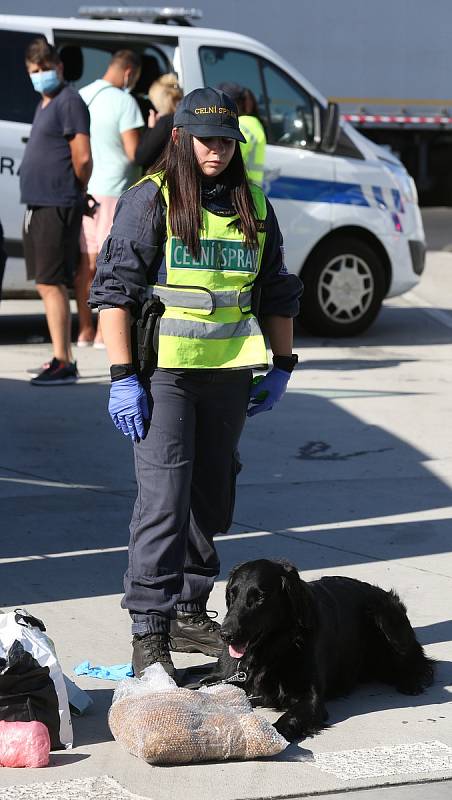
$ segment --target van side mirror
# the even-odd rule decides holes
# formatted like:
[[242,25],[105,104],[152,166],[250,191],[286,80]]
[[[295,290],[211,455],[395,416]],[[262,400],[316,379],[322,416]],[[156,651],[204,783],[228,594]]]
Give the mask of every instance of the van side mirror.
[[331,154],[335,152],[340,132],[340,115],[339,106],[337,103],[329,102],[325,115],[320,146],[320,149],[324,152]]

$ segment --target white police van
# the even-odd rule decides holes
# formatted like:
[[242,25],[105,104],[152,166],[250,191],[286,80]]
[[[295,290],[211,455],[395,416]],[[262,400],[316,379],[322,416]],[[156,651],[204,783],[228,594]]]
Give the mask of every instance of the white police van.
[[424,266],[425,248],[424,233],[413,180],[395,157],[366,139],[347,124],[339,124],[337,105],[329,104],[313,86],[284,59],[259,42],[236,33],[192,27],[190,17],[196,17],[195,10],[170,9],[80,8],[80,18],[54,18],[0,15],[0,220],[3,224],[9,256],[4,285],[5,296],[34,288],[25,279],[21,238],[23,209],[20,205],[18,172],[38,96],[33,90],[24,66],[24,51],[32,39],[40,33],[57,46],[64,64],[65,77],[76,89],[103,75],[113,51],[128,47],[140,53],[144,67],[136,92],[144,110],[147,88],[159,74],[175,70],[186,93],[202,85],[215,85],[228,80],[249,87],[256,96],[268,136],[265,188],[275,208],[284,236],[287,269],[302,276],[305,288],[302,304],[302,322],[313,333],[330,336],[352,335],[365,330],[377,314],[384,298],[404,293],[416,284]]

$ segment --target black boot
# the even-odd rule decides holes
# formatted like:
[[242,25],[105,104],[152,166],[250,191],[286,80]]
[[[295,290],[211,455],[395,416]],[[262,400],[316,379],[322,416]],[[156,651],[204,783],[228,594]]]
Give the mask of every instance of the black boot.
[[134,635],[132,642],[133,649],[132,662],[133,670],[135,677],[141,678],[146,667],[150,666],[155,663],[160,663],[169,676],[176,681],[176,673],[169,650],[169,638],[167,634],[157,633],[150,633],[143,635]]
[[220,625],[208,616],[206,610],[200,611],[177,611],[177,617],[170,622],[170,649],[174,651],[192,652],[199,652],[209,656],[219,657],[223,649],[224,644],[220,637]]

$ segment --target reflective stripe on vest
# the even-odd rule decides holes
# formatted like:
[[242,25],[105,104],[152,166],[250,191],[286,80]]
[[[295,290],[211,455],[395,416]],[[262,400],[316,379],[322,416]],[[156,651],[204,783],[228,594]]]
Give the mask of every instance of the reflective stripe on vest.
[[252,293],[250,287],[245,287],[239,291],[234,290],[224,291],[211,291],[205,288],[186,286],[172,286],[156,284],[150,287],[152,296],[158,296],[163,303],[179,308],[187,308],[200,311],[210,315],[218,308],[225,308],[239,306],[242,312],[251,311]]
[[261,123],[256,117],[248,115],[240,115],[239,122],[240,129],[247,141],[240,144],[241,152],[249,179],[262,186],[264,176],[266,137],[265,132]]
[[255,317],[246,318],[237,322],[227,323],[197,322],[194,326],[192,320],[188,321],[163,316],[160,323],[159,334],[167,336],[179,336],[191,339],[197,338],[208,339],[222,339],[234,337],[255,336],[262,335],[259,325]]
[[[262,222],[258,227],[258,248],[252,251],[246,247],[244,236],[234,223],[239,220],[238,215],[220,217],[202,208],[202,228],[199,233],[200,250],[196,259],[181,240],[173,235],[167,213],[166,271],[168,284],[151,286],[151,291],[161,299],[165,306],[165,311],[160,321],[158,363],[159,368],[194,368],[198,369],[239,368],[267,365],[266,345],[257,320],[251,312],[251,295],[254,282],[259,272],[265,240],[266,199],[258,186],[250,185],[254,203],[256,218]],[[170,201],[167,188],[160,175],[146,176],[161,187],[162,195],[168,209]]]

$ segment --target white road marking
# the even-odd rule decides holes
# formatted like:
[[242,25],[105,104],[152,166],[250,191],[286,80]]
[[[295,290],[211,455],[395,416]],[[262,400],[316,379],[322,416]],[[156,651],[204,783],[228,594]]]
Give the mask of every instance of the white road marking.
[[16,478],[0,476],[0,482],[20,484],[45,487],[71,489],[77,489],[104,490],[108,487],[97,485],[90,485],[71,483],[67,483],[49,480],[31,479]]
[[34,554],[26,556],[6,558],[0,559],[0,565],[5,564],[19,563],[64,558],[71,558],[89,555],[104,554],[127,551],[128,547],[126,546],[94,549],[90,549],[74,551],[66,551],[54,553],[38,554]]
[[357,519],[346,521],[289,528],[284,530],[295,533],[302,532],[307,532],[364,527],[389,525],[401,523],[406,523],[452,519],[452,506],[429,509],[413,512],[361,519]]
[[452,748],[439,741],[430,741],[373,748],[320,753],[316,755],[313,761],[307,762],[311,765],[332,774],[342,780],[353,780],[403,774],[410,775],[414,773],[438,772],[452,769]]
[[[214,541],[228,541],[271,536],[276,536],[283,533],[307,533],[321,531],[377,526],[427,521],[452,519],[452,506],[428,509],[422,511],[391,515],[380,517],[349,520],[338,522],[301,526],[272,531],[258,530],[227,534],[220,534],[214,537]],[[127,551],[127,546],[99,548],[41,554],[34,554],[25,556],[1,558],[0,565],[33,561],[71,557],[122,552]]]
[[19,784],[0,789],[0,800],[42,800],[92,800],[146,800],[143,796],[130,793],[115,780],[106,774],[102,776],[67,780],[27,784]]

